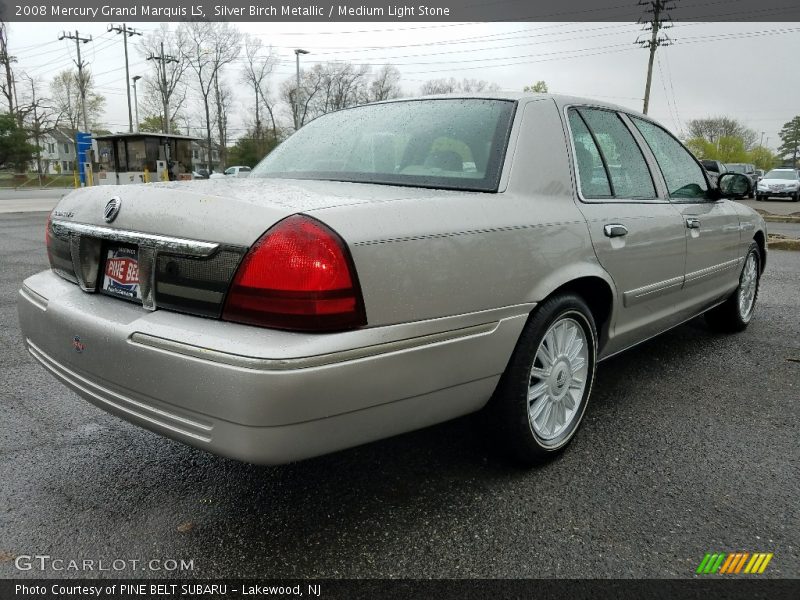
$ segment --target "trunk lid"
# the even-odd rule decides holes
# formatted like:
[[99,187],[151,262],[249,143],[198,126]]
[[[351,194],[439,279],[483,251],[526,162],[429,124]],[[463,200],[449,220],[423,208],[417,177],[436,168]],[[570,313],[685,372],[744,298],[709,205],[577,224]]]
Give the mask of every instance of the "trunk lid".
[[[78,190],[64,197],[56,208],[53,219],[120,229],[249,247],[276,222],[292,214],[346,205],[397,200],[436,192],[432,190],[342,182],[244,178],[161,183],[124,186],[100,186]],[[110,199],[116,197],[122,201],[118,215],[110,224],[104,221],[104,210]]]

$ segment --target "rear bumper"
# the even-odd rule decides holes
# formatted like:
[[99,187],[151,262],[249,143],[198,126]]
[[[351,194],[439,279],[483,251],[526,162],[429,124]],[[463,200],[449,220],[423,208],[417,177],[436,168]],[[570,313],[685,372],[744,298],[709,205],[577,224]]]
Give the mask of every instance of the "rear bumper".
[[261,329],[162,311],[149,312],[134,304],[85,292],[48,271],[27,279],[19,293],[19,317],[27,350],[51,373],[88,401],[137,425],[224,456],[255,463],[277,464],[319,455],[437,423],[481,408],[493,392],[532,306],[527,305],[420,322],[332,334],[312,335]]

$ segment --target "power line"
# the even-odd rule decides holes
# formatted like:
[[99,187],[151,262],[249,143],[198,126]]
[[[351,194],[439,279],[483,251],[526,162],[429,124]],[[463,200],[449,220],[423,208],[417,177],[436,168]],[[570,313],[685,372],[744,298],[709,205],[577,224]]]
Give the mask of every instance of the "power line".
[[151,54],[147,57],[147,60],[154,60],[160,62],[161,88],[161,92],[163,104],[164,116],[164,133],[170,133],[170,120],[168,98],[168,93],[166,70],[167,63],[179,63],[178,59],[174,56],[165,54],[163,40],[160,45],[161,50],[161,54],[158,56]]
[[128,38],[135,35],[142,36],[142,32],[132,28],[128,28],[125,22],[120,26],[109,25],[108,32],[114,31],[118,34],[122,34],[123,38],[125,65],[127,103],[129,120],[129,132],[133,133],[133,119],[130,92],[130,77],[129,72],[128,49],[127,42]]
[[62,32],[58,39],[60,40],[69,39],[75,41],[77,53],[77,60],[75,63],[78,69],[78,86],[81,99],[83,122],[85,132],[89,132],[86,108],[86,92],[87,82],[83,75],[84,62],[82,61],[80,48],[81,44],[85,44],[92,41],[92,37],[84,38],[81,37],[77,29],[74,35],[71,33]]

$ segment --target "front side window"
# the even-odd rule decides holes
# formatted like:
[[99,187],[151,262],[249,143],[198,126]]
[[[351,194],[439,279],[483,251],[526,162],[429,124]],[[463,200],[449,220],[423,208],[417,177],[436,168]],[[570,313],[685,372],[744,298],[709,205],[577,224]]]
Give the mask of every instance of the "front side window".
[[303,127],[269,154],[252,172],[252,177],[266,177],[344,181],[483,191],[497,191],[515,105],[512,101],[470,98],[466,99],[417,100],[363,106],[324,115]]
[[660,127],[648,121],[635,117],[631,117],[652,151],[665,179],[670,197],[679,199],[688,198],[707,198],[708,185],[701,167],[690,153],[672,136]]

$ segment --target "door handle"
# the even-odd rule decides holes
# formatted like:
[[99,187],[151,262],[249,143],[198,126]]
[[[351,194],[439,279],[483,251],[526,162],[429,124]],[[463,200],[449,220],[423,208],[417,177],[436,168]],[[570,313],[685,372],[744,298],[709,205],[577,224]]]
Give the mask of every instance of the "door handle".
[[686,227],[690,229],[699,229],[701,225],[701,223],[699,219],[694,217],[689,217],[687,218],[686,219]]
[[604,235],[610,238],[626,236],[629,230],[622,224],[615,223],[613,224],[606,224],[604,227]]

